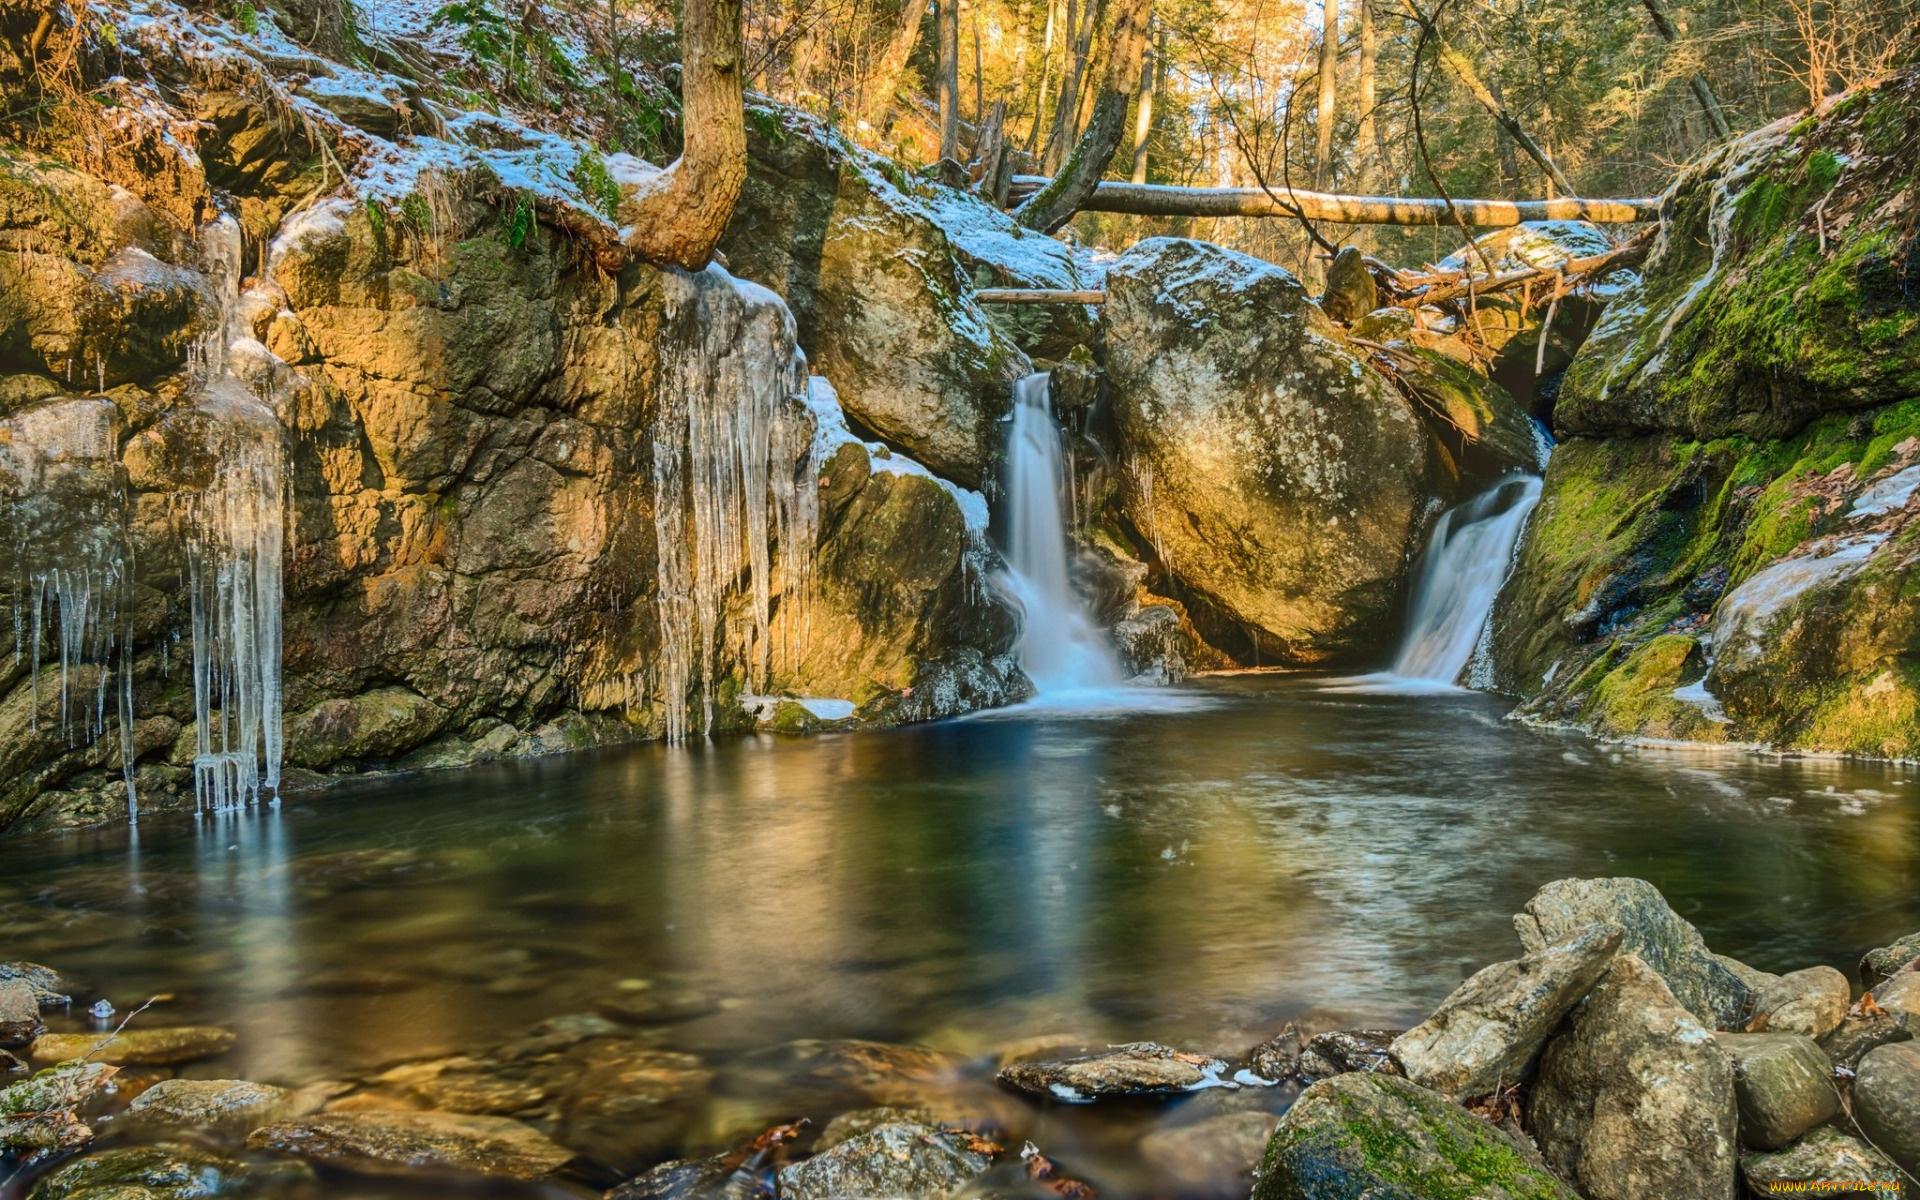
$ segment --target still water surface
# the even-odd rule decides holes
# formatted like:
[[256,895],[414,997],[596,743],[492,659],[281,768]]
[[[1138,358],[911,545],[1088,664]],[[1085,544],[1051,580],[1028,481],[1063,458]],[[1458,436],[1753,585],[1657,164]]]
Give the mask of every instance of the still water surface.
[[[232,1054],[184,1073],[294,1084],[357,1077],[404,1060],[483,1049],[647,986],[707,998],[707,1011],[650,1031],[650,1039],[716,1066],[792,1038],[845,1038],[921,1043],[982,1058],[1013,1039],[1070,1032],[1091,1042],[1149,1039],[1236,1055],[1296,1016],[1330,1027],[1415,1021],[1474,968],[1518,952],[1508,919],[1542,882],[1568,875],[1634,875],[1653,880],[1718,950],[1775,972],[1826,962],[1850,971],[1860,952],[1920,927],[1920,785],[1906,767],[1608,746],[1504,722],[1505,701],[1481,695],[1403,696],[1327,692],[1313,677],[1251,674],[1202,680],[1161,711],[1091,716],[1039,711],[876,733],[647,748],[346,785],[256,814],[147,824],[0,846],[0,958],[42,961],[81,983],[75,1009],[105,997],[123,1012],[165,993],[145,1022],[222,1024],[240,1034]],[[1157,1190],[1117,1147],[1169,1112],[1095,1107],[1022,1126],[1110,1196]],[[692,1146],[726,1123],[710,1112],[688,1118]]]

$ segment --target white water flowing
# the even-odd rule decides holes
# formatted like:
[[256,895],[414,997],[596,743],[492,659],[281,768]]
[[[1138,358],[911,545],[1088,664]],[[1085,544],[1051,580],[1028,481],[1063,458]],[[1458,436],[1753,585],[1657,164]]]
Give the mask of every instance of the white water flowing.
[[1062,487],[1061,436],[1050,409],[1048,374],[1038,372],[1017,382],[1007,466],[1010,525],[1007,587],[1024,609],[1023,627],[1015,652],[1043,700],[1111,688],[1123,682],[1119,662],[1072,588],[1068,570],[1068,547],[1060,500]]
[[1485,636],[1494,603],[1510,571],[1515,546],[1541,494],[1542,480],[1533,476],[1511,476],[1442,514],[1419,561],[1411,586],[1412,599],[1406,636],[1390,671],[1347,684],[1352,690],[1453,690]]

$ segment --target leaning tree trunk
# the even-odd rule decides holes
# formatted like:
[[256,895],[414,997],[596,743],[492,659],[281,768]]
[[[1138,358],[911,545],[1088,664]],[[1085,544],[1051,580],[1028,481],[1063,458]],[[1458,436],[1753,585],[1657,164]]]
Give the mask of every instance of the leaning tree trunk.
[[1444,64],[1520,147],[1542,170],[1557,188],[1567,196],[1577,196],[1577,192],[1549,155],[1521,124],[1492,93],[1467,57],[1444,40],[1438,42],[1440,56]]
[[682,155],[633,201],[631,221],[622,238],[629,253],[655,263],[699,271],[707,265],[731,218],[748,173],[741,70],[743,54],[741,0],[684,0],[681,22],[684,148]]
[[862,115],[876,133],[883,131],[895,100],[897,80],[912,55],[930,0],[903,0],[897,23],[873,77],[872,88],[862,106]]
[[[1718,138],[1725,140],[1731,137],[1731,131],[1717,96],[1703,73],[1695,72],[1690,77],[1689,86],[1708,123]],[[1656,30],[1665,44],[1672,45],[1678,41],[1678,32],[1660,0],[1642,0],[1653,22]]]
[[1063,226],[1092,194],[1125,135],[1127,111],[1140,81],[1140,70],[1151,17],[1152,0],[1117,0],[1109,41],[1110,51],[1104,83],[1085,131],[1055,178],[1018,209],[1014,218],[1025,227],[1050,233]]

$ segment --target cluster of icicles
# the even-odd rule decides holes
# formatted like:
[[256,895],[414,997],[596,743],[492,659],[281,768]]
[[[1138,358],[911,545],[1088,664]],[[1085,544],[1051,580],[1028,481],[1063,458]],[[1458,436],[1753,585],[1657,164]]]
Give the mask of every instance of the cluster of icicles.
[[[229,372],[227,354],[241,277],[242,247],[238,223],[224,217],[200,231],[209,327],[189,356],[196,403],[178,415],[213,465],[207,487],[182,497],[174,515],[184,543],[195,715],[194,785],[201,810],[227,810],[273,796],[279,785],[281,727],[281,620],[287,489],[281,426],[271,407]],[[34,410],[10,422],[5,468],[13,475],[18,494],[4,513],[12,536],[15,668],[26,667],[32,691],[30,726],[39,731],[44,646],[50,632],[58,657],[58,722],[70,747],[89,745],[107,732],[106,696],[116,694],[121,762],[130,820],[140,811],[135,776],[133,558],[127,528],[129,500],[116,456],[114,405],[105,399],[75,399]]]

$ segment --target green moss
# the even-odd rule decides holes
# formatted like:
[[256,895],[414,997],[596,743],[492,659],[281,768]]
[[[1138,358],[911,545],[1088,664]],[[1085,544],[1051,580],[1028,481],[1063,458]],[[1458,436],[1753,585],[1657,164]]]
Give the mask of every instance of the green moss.
[[1595,731],[1612,736],[1721,741],[1725,736],[1725,726],[1709,721],[1699,706],[1673,697],[1674,690],[1703,676],[1707,668],[1698,642],[1692,635],[1660,634],[1631,652],[1615,667],[1608,655],[1589,670],[1595,676],[1585,714]]

